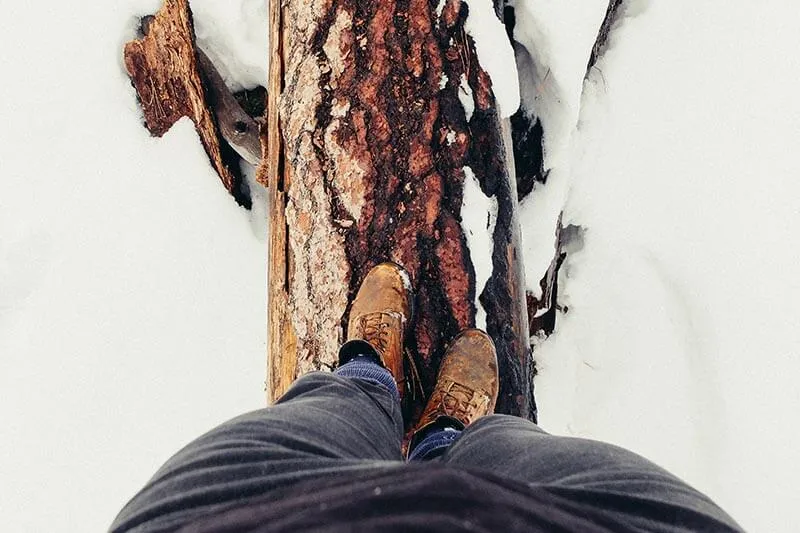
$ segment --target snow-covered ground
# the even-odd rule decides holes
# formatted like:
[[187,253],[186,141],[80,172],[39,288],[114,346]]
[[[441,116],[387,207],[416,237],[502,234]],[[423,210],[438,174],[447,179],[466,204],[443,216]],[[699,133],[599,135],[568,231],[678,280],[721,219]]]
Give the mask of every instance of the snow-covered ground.
[[[756,531],[793,531],[791,511],[800,501],[794,482],[800,475],[797,451],[800,360],[800,270],[795,259],[800,243],[796,148],[800,143],[800,105],[795,94],[800,65],[796,52],[800,12],[790,0],[756,4],[709,1],[634,2],[597,69],[582,86],[582,71],[606,3],[518,0],[518,37],[536,45],[545,74],[534,87],[551,127],[546,126],[551,180],[527,201],[523,215],[531,279],[548,263],[554,213],[566,206],[565,222],[585,227],[583,245],[565,264],[561,294],[570,311],[559,322],[556,334],[538,347],[537,390],[543,427],[555,432],[599,438],[621,444],[650,457],[711,494],[747,528]],[[138,16],[156,11],[159,2],[147,0],[90,1],[87,5],[12,3],[3,18],[0,97],[0,339],[0,512],[6,531],[96,531],[105,529],[118,510],[168,456],[194,437],[224,419],[263,405],[265,334],[265,225],[262,212],[248,213],[231,202],[208,164],[189,122],[181,122],[163,139],[149,138],[121,62],[121,45],[133,36]],[[266,78],[266,14],[263,0],[193,0],[198,38],[234,86],[250,85]]]
[[[162,139],[152,139],[142,125],[140,111],[120,58],[123,43],[134,35],[138,16],[156,11],[159,2],[94,0],[78,8],[62,3],[8,5],[3,19],[0,96],[0,444],[0,530],[11,532],[104,532],[120,508],[174,451],[217,423],[264,404],[266,263],[265,223],[236,206],[213,173],[190,122],[181,122]],[[205,36],[214,32],[216,24],[197,20]],[[230,3],[205,1],[219,12],[232,9]],[[250,42],[250,47],[266,47],[263,34]],[[259,1],[238,2],[245,7],[262,5]]]
[[[556,162],[552,182],[526,205],[525,218],[537,217],[536,208],[566,197],[565,223],[585,227],[583,249],[573,254],[565,266],[561,295],[570,312],[560,320],[556,334],[539,347],[538,396],[543,427],[555,432],[592,437],[620,444],[648,456],[709,493],[748,529],[755,531],[796,531],[790,512],[799,504],[800,387],[795,384],[800,371],[800,229],[799,184],[800,108],[796,83],[800,76],[800,59],[796,52],[800,27],[800,11],[792,1],[757,4],[682,1],[634,2],[613,37],[610,49],[585,84],[578,123],[569,139],[566,157]],[[540,21],[554,34],[563,35],[573,20],[560,14]]]

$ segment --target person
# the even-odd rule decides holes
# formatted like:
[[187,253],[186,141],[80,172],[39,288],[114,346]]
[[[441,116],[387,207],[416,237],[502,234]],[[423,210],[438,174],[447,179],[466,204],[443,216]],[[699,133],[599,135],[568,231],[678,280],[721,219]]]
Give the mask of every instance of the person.
[[479,329],[461,331],[445,351],[436,385],[414,430],[406,460],[401,455],[404,424],[400,408],[404,387],[403,352],[405,326],[411,317],[409,280],[400,266],[384,262],[368,272],[353,302],[345,345],[341,346],[338,369],[332,373],[314,372],[299,378],[275,405],[236,418],[197,438],[165,463],[139,493],[121,511],[110,528],[112,532],[193,532],[384,531],[742,531],[735,521],[706,496],[643,457],[616,446],[592,440],[550,435],[529,420],[493,413],[499,385],[497,358],[492,340]]

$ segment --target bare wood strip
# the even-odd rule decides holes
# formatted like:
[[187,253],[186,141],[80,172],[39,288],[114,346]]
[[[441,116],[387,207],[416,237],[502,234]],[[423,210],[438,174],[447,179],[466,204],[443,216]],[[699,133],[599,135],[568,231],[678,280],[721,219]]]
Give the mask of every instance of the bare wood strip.
[[268,269],[269,278],[268,295],[268,345],[267,364],[268,401],[272,403],[281,397],[295,379],[297,362],[296,340],[287,315],[289,300],[288,287],[291,274],[291,253],[288,247],[286,217],[285,213],[287,200],[286,189],[291,180],[291,166],[285,163],[279,116],[279,105],[283,87],[283,58],[282,9],[280,0],[269,0],[270,26],[270,62],[268,90],[267,127],[262,130],[262,145],[265,153],[258,171],[258,180],[265,185],[270,184],[269,202],[270,232]]

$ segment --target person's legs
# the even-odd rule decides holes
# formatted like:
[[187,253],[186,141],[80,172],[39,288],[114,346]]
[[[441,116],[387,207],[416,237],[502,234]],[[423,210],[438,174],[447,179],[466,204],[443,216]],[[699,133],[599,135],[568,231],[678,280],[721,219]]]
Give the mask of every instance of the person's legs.
[[238,417],[201,436],[171,458],[121,512],[112,526],[112,531],[160,531],[173,530],[205,514],[304,480],[354,469],[401,468],[401,442],[403,427],[398,383],[403,383],[403,341],[405,325],[411,318],[408,276],[398,265],[383,262],[367,274],[351,307],[347,338],[339,353],[340,366],[334,374],[312,373],[298,380],[274,406]]
[[[195,440],[170,459],[120,513],[111,527],[112,531],[162,531],[173,530],[209,512],[299,481],[349,469],[395,468],[401,466],[402,417],[396,391],[383,384],[392,375],[376,364],[356,361],[337,370],[344,376],[319,372],[306,375],[297,381],[276,405],[246,414],[221,425]],[[365,369],[369,375],[362,379],[353,374],[364,374]]]
[[[628,498],[632,501],[656,503],[659,509],[667,507],[693,513],[699,513],[735,527],[735,522],[706,496],[652,462],[628,450],[607,443],[586,439],[550,435],[531,422],[520,418],[504,415],[485,416],[467,427],[438,460],[449,465],[487,470],[506,477],[533,484],[584,491],[600,498],[607,496]],[[664,517],[646,517],[655,520]]]
[[645,459],[627,450],[602,442],[585,439],[550,435],[533,423],[517,417],[502,415],[490,415],[480,419],[465,429],[454,443],[442,456],[442,461],[449,464],[488,468],[502,475],[529,482],[572,485],[584,487],[611,482],[618,478],[627,481],[630,473],[652,472],[659,476],[668,473]]
[[671,521],[682,521],[690,525],[694,517],[700,517],[700,523],[725,524],[736,531],[736,523],[708,498],[671,474],[635,453],[606,443],[585,439],[551,436],[531,422],[517,417],[492,414],[498,392],[497,360],[493,343],[485,333],[477,330],[465,330],[452,343],[445,354],[435,388],[414,431],[409,459],[416,461],[436,461],[455,467],[488,471],[497,475],[562,493],[566,500],[576,504],[582,501],[584,511],[593,513],[598,522],[619,519],[616,524],[639,524],[648,530],[669,529]]

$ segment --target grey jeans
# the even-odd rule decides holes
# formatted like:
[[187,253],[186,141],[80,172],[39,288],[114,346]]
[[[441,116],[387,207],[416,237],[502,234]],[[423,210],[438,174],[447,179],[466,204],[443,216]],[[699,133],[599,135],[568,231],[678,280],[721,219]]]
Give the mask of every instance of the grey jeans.
[[[371,382],[318,372],[301,377],[276,405],[240,416],[215,428],[186,446],[164,464],[143,489],[124,507],[110,528],[114,532],[172,531],[218,509],[245,502],[294,483],[348,471],[387,470],[405,468],[400,454],[403,423],[399,405],[386,388]],[[623,448],[591,440],[549,435],[531,422],[504,415],[493,415],[482,418],[464,430],[459,439],[437,460],[455,467],[479,468],[528,483],[541,483],[561,487],[600,490],[665,502],[708,514],[735,525],[733,521],[708,498],[655,464]]]

